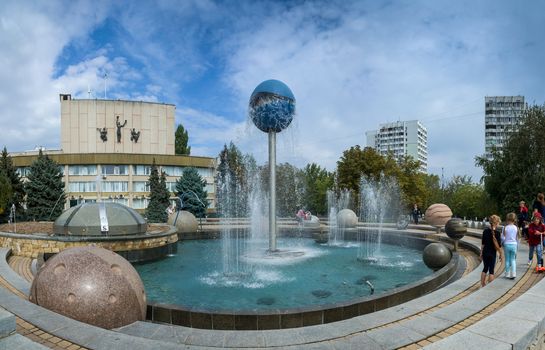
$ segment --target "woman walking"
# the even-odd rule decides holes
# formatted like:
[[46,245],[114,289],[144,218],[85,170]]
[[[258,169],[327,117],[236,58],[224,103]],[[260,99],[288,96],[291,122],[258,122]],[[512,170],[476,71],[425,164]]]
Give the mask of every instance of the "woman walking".
[[[490,228],[485,228],[482,234],[482,243],[480,256],[484,266],[481,275],[481,286],[483,287],[494,280],[494,271],[496,260],[496,253],[498,253],[500,262],[502,258],[501,253],[501,233],[496,229],[500,221],[500,217],[496,215],[491,215],[489,219],[490,224]],[[488,282],[487,279],[487,273],[488,275]]]
[[507,214],[506,219],[507,224],[504,228],[501,236],[502,244],[504,249],[505,265],[505,272],[504,277],[512,279],[516,278],[516,257],[518,242],[518,228],[515,224],[517,217],[514,212]]

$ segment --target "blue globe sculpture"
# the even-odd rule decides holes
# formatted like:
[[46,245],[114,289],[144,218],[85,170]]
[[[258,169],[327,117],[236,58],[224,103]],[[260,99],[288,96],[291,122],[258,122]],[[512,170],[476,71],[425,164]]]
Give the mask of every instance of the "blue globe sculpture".
[[249,107],[249,114],[253,122],[257,128],[264,132],[279,132],[288,127],[292,121],[295,110],[295,98],[292,92],[288,86],[279,80],[266,80],[258,85],[253,92],[250,98]]

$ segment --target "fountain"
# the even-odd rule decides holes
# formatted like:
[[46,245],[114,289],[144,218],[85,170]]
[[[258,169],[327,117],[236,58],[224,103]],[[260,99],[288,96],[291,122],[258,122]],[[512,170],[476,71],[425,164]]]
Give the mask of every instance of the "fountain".
[[381,256],[381,251],[382,235],[384,228],[384,224],[387,214],[394,218],[399,210],[400,197],[399,199],[399,186],[395,178],[381,174],[377,181],[367,177],[362,177],[360,181],[360,217],[363,222],[376,224],[376,228],[372,230],[367,229],[360,234],[360,249],[358,253],[358,260],[365,261],[377,261]]
[[[280,230],[288,237],[278,236],[276,217],[276,135],[291,123],[295,107],[295,100],[291,91],[285,84],[276,80],[267,80],[257,86],[250,98],[249,116],[260,131],[268,132],[269,160],[269,195],[267,199],[256,173],[234,176],[236,169],[223,168],[217,189],[221,240],[193,240],[180,243],[177,256],[155,262],[136,266],[144,282],[151,305],[151,320],[198,328],[227,329],[269,329],[288,328],[332,322],[394,305],[401,300],[395,294],[405,292],[413,296],[425,293],[436,286],[424,288],[417,282],[434,273],[422,263],[422,251],[428,242],[417,238],[397,237],[382,242],[382,226],[379,230],[378,240],[374,242],[358,242],[357,215],[348,209],[350,197],[348,192],[342,192],[338,199],[330,192],[330,244],[317,244],[312,238],[314,232],[295,226]],[[392,184],[387,189],[372,189],[373,196],[366,196],[364,202],[379,200],[381,204],[362,217],[382,222],[385,211],[383,205],[394,200],[396,189]],[[369,252],[380,252],[380,264],[359,264],[357,259],[374,255],[363,254],[361,246],[365,243]],[[390,301],[377,301],[376,293]],[[377,244],[388,248],[375,248]],[[342,316],[331,318],[333,314]]]
[[329,245],[341,245],[345,244],[345,239],[344,234],[346,229],[346,225],[339,223],[338,217],[341,211],[347,209],[350,202],[350,192],[346,190],[341,191],[338,199],[336,195],[333,191],[329,190],[327,192],[329,229]]

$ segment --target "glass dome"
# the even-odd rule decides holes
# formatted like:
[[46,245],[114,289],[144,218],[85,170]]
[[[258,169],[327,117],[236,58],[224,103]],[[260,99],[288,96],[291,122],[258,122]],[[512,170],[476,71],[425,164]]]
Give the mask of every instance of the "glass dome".
[[58,217],[54,224],[54,235],[96,236],[111,235],[131,235],[144,234],[147,230],[147,224],[145,219],[137,212],[131,208],[118,203],[104,202],[98,203],[83,203],[67,210]]

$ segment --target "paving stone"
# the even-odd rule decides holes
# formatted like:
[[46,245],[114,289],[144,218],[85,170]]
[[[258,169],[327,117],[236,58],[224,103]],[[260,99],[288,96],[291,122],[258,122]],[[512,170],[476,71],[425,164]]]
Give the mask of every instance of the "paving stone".
[[410,344],[421,340],[425,338],[425,336],[410,329],[402,326],[398,324],[394,324],[388,327],[372,330],[365,334],[386,349],[391,349],[396,348]]
[[464,330],[439,341],[426,346],[422,349],[429,350],[448,350],[471,349],[483,349],[506,350],[512,350],[511,344],[506,343],[473,333]]
[[466,319],[475,313],[475,309],[469,309],[455,303],[447,306],[431,313],[430,314],[431,316],[446,320],[451,322],[451,324],[455,324],[460,322]]
[[443,330],[452,326],[452,322],[442,319],[427,315],[422,316],[412,320],[402,321],[400,324],[405,327],[413,330],[427,337],[431,336]]
[[2,308],[0,308],[0,338],[6,337],[8,335],[16,331],[16,319],[14,315],[8,312]]
[[493,317],[489,317],[467,328],[466,331],[481,335],[493,339],[507,343],[512,344],[513,349],[525,349],[529,346],[533,339],[537,337],[538,322],[512,318],[504,314],[504,315],[498,313]]
[[48,349],[48,348],[25,337],[18,334],[14,334],[8,337],[0,339],[0,349],[19,350],[44,350]]

